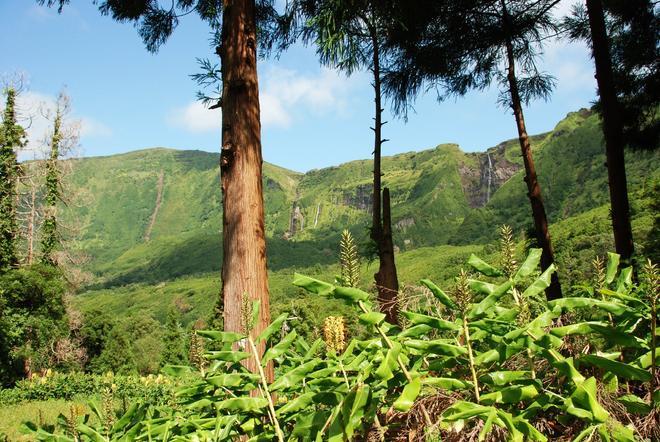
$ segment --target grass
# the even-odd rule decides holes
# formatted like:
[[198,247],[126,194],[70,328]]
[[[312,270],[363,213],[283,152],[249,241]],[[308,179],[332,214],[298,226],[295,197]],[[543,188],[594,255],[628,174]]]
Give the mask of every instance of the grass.
[[20,428],[23,422],[30,421],[47,425],[55,424],[57,418],[60,414],[69,415],[72,405],[79,407],[84,407],[86,414],[90,411],[84,399],[71,401],[57,400],[27,402],[15,405],[4,406],[0,408],[0,435],[5,434],[9,442],[35,440],[21,433]]

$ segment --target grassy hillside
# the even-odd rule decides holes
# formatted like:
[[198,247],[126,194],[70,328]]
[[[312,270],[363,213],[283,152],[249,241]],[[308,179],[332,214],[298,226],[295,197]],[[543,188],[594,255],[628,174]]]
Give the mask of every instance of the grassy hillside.
[[[217,298],[221,260],[221,210],[217,154],[159,148],[108,157],[84,159],[76,163],[71,182],[81,204],[70,206],[66,215],[81,226],[80,248],[91,258],[87,268],[95,275],[92,285],[75,302],[84,310],[99,308],[119,314],[146,312],[160,320],[173,303],[183,312],[185,323],[209,314]],[[517,140],[509,140],[480,153],[465,153],[456,145],[450,144],[419,152],[410,152],[383,158],[383,184],[391,189],[395,244],[399,250],[397,260],[402,284],[415,284],[422,277],[432,277],[442,283],[459,269],[471,252],[495,258],[497,226],[505,222],[514,226],[522,245],[531,221]],[[308,298],[290,285],[295,270],[331,280],[336,273],[336,250],[340,231],[348,227],[360,241],[364,253],[368,255],[368,228],[370,220],[372,161],[362,160],[300,174],[265,163],[264,176],[269,267],[274,310],[307,309],[305,315],[318,316],[341,307]],[[607,180],[598,117],[584,110],[569,114],[553,131],[533,137],[532,142],[561,274],[566,281],[576,282],[589,272],[588,263],[595,255],[613,249],[609,223]],[[628,153],[627,160],[635,233],[639,251],[657,235],[657,217],[652,206],[660,176],[658,153]],[[377,265],[364,256],[363,285],[369,286]],[[563,273],[570,267],[573,274]]]

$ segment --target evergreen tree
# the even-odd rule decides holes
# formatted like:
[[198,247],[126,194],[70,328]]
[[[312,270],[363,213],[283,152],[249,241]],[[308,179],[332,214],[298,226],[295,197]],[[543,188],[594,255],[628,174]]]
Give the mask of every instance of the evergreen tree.
[[624,260],[629,262],[634,252],[634,246],[630,215],[624,149],[626,145],[636,148],[655,149],[660,143],[660,121],[657,117],[660,100],[660,61],[658,43],[660,24],[657,8],[651,0],[630,0],[623,2],[616,0],[587,0],[585,5],[579,5],[574,8],[572,16],[567,18],[564,23],[572,39],[586,40],[590,46],[595,67],[599,98],[596,108],[601,114],[606,153],[613,233],[616,251]]
[[167,321],[165,327],[165,333],[163,337],[163,352],[161,358],[161,366],[168,365],[181,365],[188,362],[186,341],[185,336],[178,319],[177,309],[171,308],[168,314]]
[[[427,85],[437,87],[440,99],[452,95],[461,96],[473,89],[487,89],[494,81],[500,84],[501,92],[499,101],[511,109],[515,118],[525,171],[525,178],[538,242],[543,251],[541,261],[542,269],[547,269],[555,259],[548,227],[548,222],[525,122],[523,105],[535,98],[548,98],[553,86],[553,78],[537,70],[536,58],[546,37],[557,30],[550,13],[559,0],[494,0],[438,1],[426,0],[411,11],[404,2],[395,2],[396,6],[392,8],[394,27],[388,33],[387,46],[395,60],[384,80],[386,92],[394,98],[394,110],[404,114],[413,97]],[[561,289],[557,276],[553,273],[552,282],[546,293],[549,299],[561,298]]]
[[15,88],[9,87],[4,91],[6,96],[5,108],[3,114],[2,126],[0,128],[0,273],[17,266],[18,262],[17,251],[17,244],[18,228],[16,214],[17,181],[19,176],[19,166],[17,160],[17,150],[25,145],[25,130],[17,123],[16,114],[16,100],[17,94]]
[[[171,3],[168,9],[155,0],[104,0],[98,2],[100,11],[111,16],[117,21],[134,23],[148,50],[155,53],[173,32],[182,16],[195,13],[212,28],[218,37],[216,52],[220,58],[222,83],[220,104],[222,108],[221,183],[223,210],[223,239],[222,286],[224,326],[227,331],[241,331],[241,307],[244,294],[260,303],[258,322],[252,330],[256,337],[270,322],[269,290],[266,263],[266,251],[262,173],[261,131],[257,67],[257,46],[267,49],[273,42],[269,35],[268,23],[275,15],[272,0],[183,0]],[[69,0],[37,0],[42,4],[63,6]],[[257,368],[252,358],[244,363],[255,372]],[[272,378],[272,364],[266,368],[267,377]],[[262,342],[258,349],[262,354],[265,348]]]
[[398,323],[398,307],[397,298],[399,286],[395,262],[391,223],[389,188],[382,188],[381,152],[383,144],[387,141],[382,135],[382,129],[385,123],[382,117],[382,68],[387,55],[383,53],[383,37],[387,30],[385,21],[387,16],[379,9],[385,4],[377,1],[333,0],[301,0],[290,3],[288,12],[290,16],[301,15],[297,21],[305,23],[300,31],[305,41],[314,43],[323,64],[341,69],[350,74],[356,70],[365,68],[371,71],[374,94],[374,145],[373,152],[374,158],[372,204],[372,222],[370,237],[374,241],[379,259],[379,269],[374,278],[378,294],[378,300],[390,323]]

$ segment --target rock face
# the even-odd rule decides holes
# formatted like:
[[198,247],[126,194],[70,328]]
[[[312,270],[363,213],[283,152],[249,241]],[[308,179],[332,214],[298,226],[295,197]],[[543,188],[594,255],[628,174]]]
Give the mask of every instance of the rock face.
[[297,201],[294,202],[290,218],[289,229],[285,232],[284,237],[286,239],[292,238],[297,232],[304,230],[304,225],[305,219],[300,208]]
[[507,160],[504,155],[506,144],[503,143],[483,153],[472,154],[477,158],[478,168],[471,165],[463,164],[459,167],[459,173],[461,177],[461,183],[469,204],[473,208],[483,207],[487,204],[491,197],[500,186],[520,170],[521,166]]
[[368,184],[363,184],[356,187],[354,191],[344,190],[342,196],[342,201],[343,205],[366,211],[370,213],[372,209],[372,185]]

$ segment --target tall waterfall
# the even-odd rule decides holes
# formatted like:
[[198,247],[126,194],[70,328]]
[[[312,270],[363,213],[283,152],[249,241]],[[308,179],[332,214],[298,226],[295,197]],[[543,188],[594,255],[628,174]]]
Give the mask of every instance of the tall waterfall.
[[492,174],[492,161],[489,152],[485,152],[487,153],[488,166],[487,171],[487,188],[486,203],[488,203],[490,199],[491,192]]

